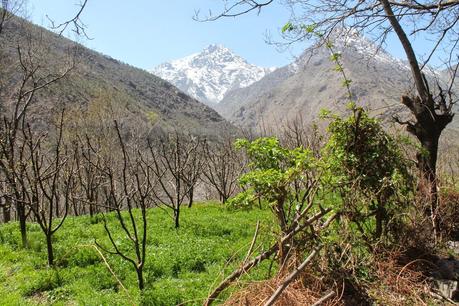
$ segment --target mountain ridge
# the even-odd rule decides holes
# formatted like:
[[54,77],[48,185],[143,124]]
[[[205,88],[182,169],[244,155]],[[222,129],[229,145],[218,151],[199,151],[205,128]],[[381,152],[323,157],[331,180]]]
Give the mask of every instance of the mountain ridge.
[[[383,49],[378,48],[368,39],[357,33],[344,34],[334,41],[331,50],[325,46],[309,48],[293,63],[278,69],[246,88],[230,91],[216,108],[220,114],[235,125],[250,128],[257,128],[277,125],[282,121],[288,121],[300,116],[308,122],[318,118],[320,111],[325,108],[340,113],[346,111],[346,106],[349,101],[348,94],[342,84],[344,80],[342,74],[336,71],[336,65],[330,58],[331,53],[340,53],[339,59],[348,79],[352,81],[350,86],[354,99],[359,105],[371,110],[372,114],[386,120],[391,119],[394,114],[409,117],[409,112],[400,102],[400,97],[405,94],[414,93],[410,69],[406,62],[396,58]],[[438,72],[429,72],[430,76],[438,76]]]
[[200,52],[192,54],[182,58],[161,64],[151,70],[152,73],[172,83],[184,92],[204,103],[210,105],[218,104],[227,92],[239,88],[243,88],[248,86],[257,81],[276,68],[263,68],[250,64],[243,58],[224,46],[219,44],[211,44]]
[[[198,101],[188,96],[170,83],[143,70],[124,63],[111,57],[90,49],[41,27],[19,18],[15,18],[5,26],[0,50],[6,61],[11,63],[11,67],[18,67],[17,56],[17,45],[28,46],[28,39],[33,39],[33,44],[39,46],[42,61],[41,66],[54,70],[59,70],[59,66],[68,53],[72,53],[76,63],[75,67],[66,78],[41,91],[35,98],[37,106],[33,109],[45,117],[49,117],[58,104],[67,107],[77,106],[84,109],[92,101],[105,94],[119,97],[119,103],[127,115],[126,123],[136,126],[137,122],[151,122],[154,116],[154,125],[162,129],[169,130],[175,129],[186,130],[194,134],[212,137],[217,137],[221,132],[235,130],[235,128],[209,107]],[[13,89],[12,80],[20,77],[20,72],[11,68],[11,72],[3,76],[4,89]],[[2,90],[5,95],[9,90]]]

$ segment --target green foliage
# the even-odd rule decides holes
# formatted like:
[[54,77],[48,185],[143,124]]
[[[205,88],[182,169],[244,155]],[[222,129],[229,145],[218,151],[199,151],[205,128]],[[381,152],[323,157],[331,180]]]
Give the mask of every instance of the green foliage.
[[353,113],[349,118],[334,117],[328,128],[331,137],[323,150],[323,164],[327,171],[322,180],[331,186],[338,187],[341,192],[344,206],[342,209],[353,215],[351,219],[359,223],[362,232],[375,231],[375,224],[369,216],[376,215],[376,222],[383,222],[380,217],[386,222],[398,212],[403,209],[400,205],[397,195],[401,193],[407,194],[409,190],[409,184],[410,178],[406,161],[398,145],[397,141],[384,131],[378,120],[369,116],[364,110],[353,105]]
[[277,201],[280,197],[290,192],[290,184],[297,179],[301,179],[303,172],[314,167],[315,161],[311,151],[303,148],[296,148],[292,150],[282,147],[277,139],[273,137],[259,138],[251,142],[244,139],[240,139],[236,141],[236,147],[245,149],[250,161],[249,168],[252,170],[240,177],[239,182],[246,190],[230,200],[230,204],[248,207],[258,198],[262,198],[266,200],[270,203]]
[[153,111],[148,111],[147,113],[146,111],[146,116],[149,121],[151,124],[155,124],[158,120],[159,116],[158,113],[157,113]]
[[395,183],[404,177],[408,173],[404,158],[395,140],[388,134],[383,129],[377,119],[369,117],[367,113],[361,109],[356,109],[353,115],[344,119],[337,117],[330,124],[328,130],[330,134],[330,138],[324,149],[331,176],[335,180],[351,182],[357,180],[361,182],[360,186],[366,190],[375,193],[379,193],[382,189],[393,188]]
[[292,23],[291,22],[287,22],[282,28],[282,30],[281,28],[282,33],[289,32],[294,30],[294,27]]

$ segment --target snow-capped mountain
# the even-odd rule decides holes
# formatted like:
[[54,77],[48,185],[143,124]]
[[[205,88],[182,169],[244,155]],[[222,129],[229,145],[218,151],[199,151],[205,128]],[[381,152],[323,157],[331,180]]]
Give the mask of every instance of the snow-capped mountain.
[[273,71],[275,68],[263,68],[250,64],[244,59],[222,45],[211,45],[199,53],[193,54],[184,58],[164,63],[152,69],[152,73],[170,82],[186,93],[200,101],[209,104],[219,103],[228,91],[246,87],[261,79],[267,74]]

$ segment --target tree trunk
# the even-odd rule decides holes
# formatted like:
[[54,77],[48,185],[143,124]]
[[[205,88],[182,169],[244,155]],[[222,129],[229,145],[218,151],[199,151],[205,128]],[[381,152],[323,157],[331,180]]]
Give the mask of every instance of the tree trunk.
[[11,201],[8,199],[6,199],[3,208],[3,222],[6,223],[10,222],[11,220]]
[[138,285],[140,290],[143,290],[144,288],[143,270],[142,268],[137,268],[136,266],[136,270],[138,281]]
[[48,264],[50,267],[53,266],[54,262],[54,257],[52,243],[52,234],[50,233],[45,233],[46,237],[47,246],[48,258]]
[[[275,212],[281,232],[281,238],[287,235],[288,228],[287,227],[286,218],[284,210],[284,205],[287,194],[286,190],[283,189],[278,191],[279,193],[278,197],[276,200],[276,204],[274,207]],[[279,250],[279,264],[283,267],[287,259],[287,256],[289,252],[288,247],[289,249],[288,243],[281,243]]]
[[94,215],[94,205],[91,198],[89,205],[89,212],[91,219]]
[[188,208],[191,208],[193,203],[194,193],[194,187],[191,187],[191,188],[188,195],[189,197],[189,201]]
[[384,222],[386,221],[387,217],[384,207],[385,202],[382,202],[382,200],[378,200],[375,216],[376,226],[374,237],[375,239],[379,239],[383,235],[384,229]]
[[178,207],[174,209],[174,214],[175,224],[175,228],[178,229],[179,227],[179,223],[180,211],[180,207]]
[[418,138],[424,151],[418,154],[418,166],[421,173],[421,184],[425,183],[427,185],[419,191],[427,197],[425,198],[430,204],[430,213],[435,231],[439,230],[439,224],[436,218],[437,200],[436,169],[436,165],[438,149],[438,141],[442,131],[452,120],[454,115],[450,107],[448,108],[445,98],[440,91],[440,101],[435,102],[426,79],[424,78],[413,48],[407,36],[394,13],[389,0],[379,0],[383,7],[387,17],[402,45],[410,65],[411,71],[418,94],[417,98],[402,97],[402,103],[409,108],[416,119],[416,123],[405,122],[407,125],[407,130]]
[[437,217],[438,196],[437,189],[436,166],[440,133],[436,132],[435,129],[429,128],[431,129],[423,129],[419,135],[416,135],[421,143],[422,151],[417,154],[418,167],[421,173],[418,189],[422,198],[429,206],[426,210],[427,214],[432,218],[432,224],[436,232],[440,231],[440,226]]
[[26,248],[28,247],[27,234],[26,221],[26,217],[25,208],[23,204],[18,204],[17,206],[17,210],[19,222],[20,229],[22,242],[23,247]]

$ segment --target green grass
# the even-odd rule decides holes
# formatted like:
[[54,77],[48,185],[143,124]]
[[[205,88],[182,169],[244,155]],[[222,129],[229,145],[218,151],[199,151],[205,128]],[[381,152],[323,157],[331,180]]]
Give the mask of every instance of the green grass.
[[[249,211],[228,211],[218,204],[206,203],[183,209],[180,230],[173,229],[173,221],[166,211],[159,209],[151,209],[148,213],[148,237],[147,260],[144,272],[146,287],[142,297],[137,287],[136,274],[131,264],[114,255],[104,254],[108,263],[127,290],[123,290],[94,247],[94,238],[103,245],[110,246],[103,225],[101,216],[68,218],[61,229],[55,234],[54,245],[57,268],[48,268],[46,262],[46,248],[44,236],[37,224],[29,224],[28,231],[31,248],[25,250],[20,247],[20,236],[17,223],[12,223],[0,226],[0,305],[140,305],[175,305],[181,303],[188,305],[200,305],[211,289],[219,283],[223,277],[235,269],[245,257],[254,232],[256,223],[259,219],[263,229],[262,233],[270,233],[273,222],[269,211],[256,209]],[[121,249],[130,249],[114,215],[108,215],[107,220]],[[268,277],[268,261],[246,276],[245,281]],[[268,245],[272,238],[267,235],[258,238],[259,244]],[[228,296],[228,291],[223,297]]]

